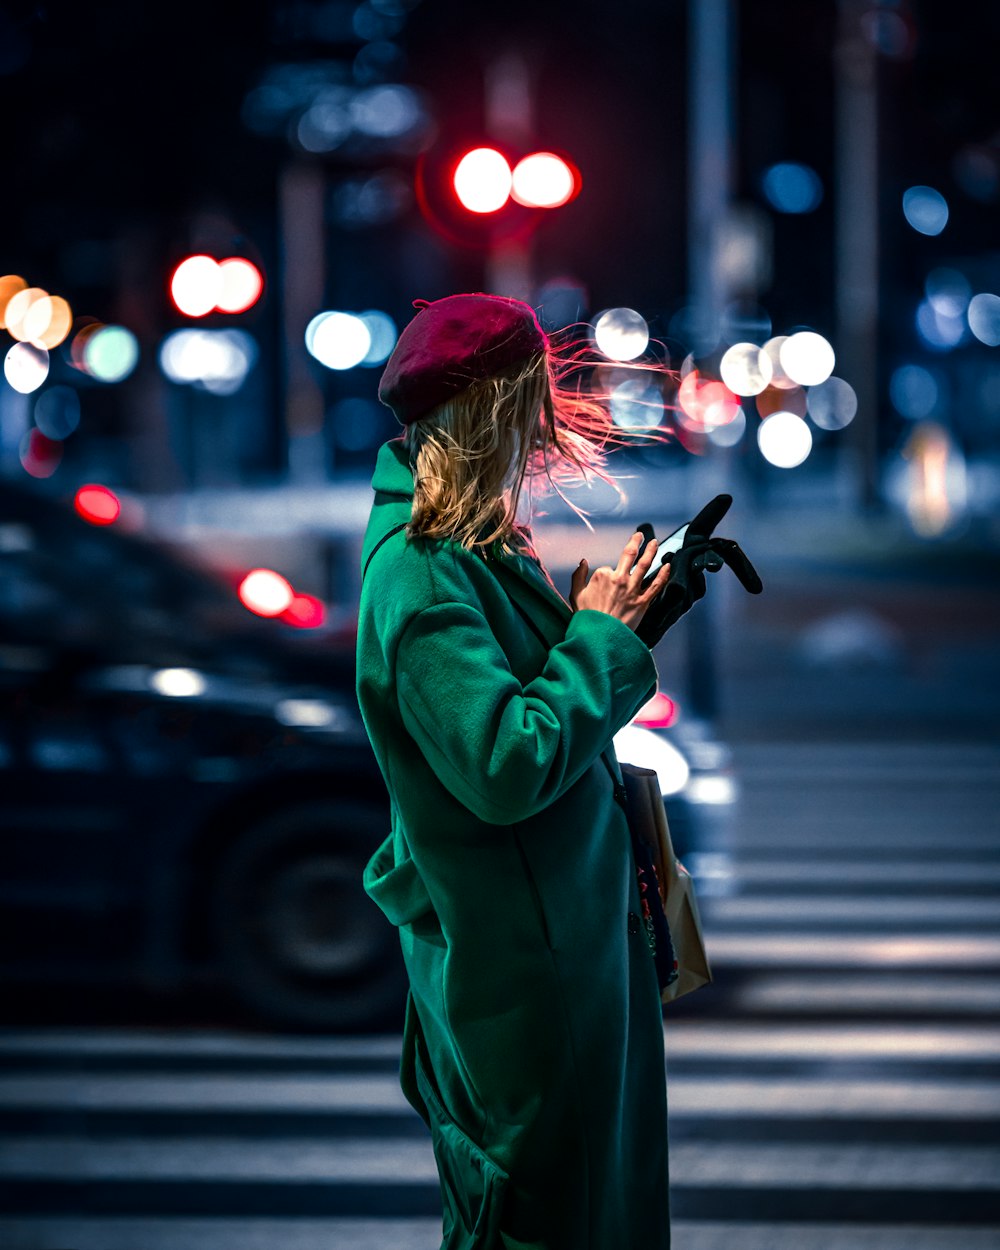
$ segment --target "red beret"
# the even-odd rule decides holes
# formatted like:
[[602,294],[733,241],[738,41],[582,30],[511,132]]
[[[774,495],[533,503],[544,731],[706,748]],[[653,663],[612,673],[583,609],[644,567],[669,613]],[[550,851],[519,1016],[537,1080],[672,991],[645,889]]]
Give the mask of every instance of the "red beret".
[[548,341],[530,305],[512,298],[478,293],[453,295],[433,302],[413,301],[419,311],[402,332],[383,373],[378,390],[379,400],[392,410],[403,426],[420,419],[442,402],[513,365],[547,349]]

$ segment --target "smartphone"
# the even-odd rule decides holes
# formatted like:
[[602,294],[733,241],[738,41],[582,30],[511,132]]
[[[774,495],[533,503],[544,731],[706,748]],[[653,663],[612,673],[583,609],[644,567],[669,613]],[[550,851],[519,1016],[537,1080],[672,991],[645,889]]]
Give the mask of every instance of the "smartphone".
[[[690,522],[686,522],[665,539],[658,541],[656,558],[649,571],[648,580],[654,576],[666,559],[682,547]],[[640,548],[637,559],[643,554],[650,540],[646,537]]]

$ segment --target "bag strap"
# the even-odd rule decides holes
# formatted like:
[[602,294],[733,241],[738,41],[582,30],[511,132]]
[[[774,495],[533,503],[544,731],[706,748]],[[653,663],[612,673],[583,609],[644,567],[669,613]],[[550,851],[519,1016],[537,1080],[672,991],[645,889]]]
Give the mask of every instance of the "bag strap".
[[382,545],[391,537],[407,527],[408,521],[399,524],[391,529],[379,539],[369,555],[362,572],[362,582],[370,564],[374,556]]

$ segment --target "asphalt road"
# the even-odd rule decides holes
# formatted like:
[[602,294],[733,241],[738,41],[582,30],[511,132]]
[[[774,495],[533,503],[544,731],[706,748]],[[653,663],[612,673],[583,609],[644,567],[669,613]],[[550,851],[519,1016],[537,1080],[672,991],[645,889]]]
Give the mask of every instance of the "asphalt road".
[[[1000,843],[995,819],[1000,793],[1000,750],[947,741],[815,743],[792,740],[736,746],[742,797],[731,875],[718,895],[704,899],[704,920],[717,981],[665,1013],[665,1051],[668,1076],[675,1250],[831,1250],[971,1250],[1000,1244]],[[0,1033],[0,1244],[11,1250],[360,1250],[429,1250],[440,1243],[439,1202],[430,1138],[397,1087],[399,1038],[308,1039],[189,1029],[59,1029]]]

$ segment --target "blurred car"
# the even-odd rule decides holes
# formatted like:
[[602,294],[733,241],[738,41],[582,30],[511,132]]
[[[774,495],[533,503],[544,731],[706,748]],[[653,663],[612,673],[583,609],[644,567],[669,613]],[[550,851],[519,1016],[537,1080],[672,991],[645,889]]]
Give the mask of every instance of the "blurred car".
[[[6,483],[0,491],[0,978],[10,986],[123,982],[157,990],[216,985],[269,1023],[346,1031],[401,1027],[405,980],[397,936],[362,890],[362,868],[389,828],[389,802],[355,702],[354,631],[302,630],[249,613],[226,580],[193,562],[182,550],[118,528],[88,524],[71,507],[29,487]],[[616,741],[620,756],[658,769],[678,854],[709,882],[712,856],[723,850],[733,788],[725,750],[696,722],[662,728],[663,708],[655,700]]]

